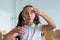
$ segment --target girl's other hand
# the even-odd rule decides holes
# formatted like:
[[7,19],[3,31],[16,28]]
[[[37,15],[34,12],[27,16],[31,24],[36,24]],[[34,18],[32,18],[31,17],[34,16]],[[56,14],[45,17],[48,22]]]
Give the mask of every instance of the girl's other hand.
[[37,14],[35,15],[41,16],[42,15],[42,11],[37,8],[35,8],[31,11]]

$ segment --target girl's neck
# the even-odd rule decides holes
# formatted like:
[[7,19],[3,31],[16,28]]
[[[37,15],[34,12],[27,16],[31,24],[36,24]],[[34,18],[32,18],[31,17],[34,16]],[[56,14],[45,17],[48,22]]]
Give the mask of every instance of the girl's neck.
[[33,23],[34,22],[26,22],[26,25],[31,26]]

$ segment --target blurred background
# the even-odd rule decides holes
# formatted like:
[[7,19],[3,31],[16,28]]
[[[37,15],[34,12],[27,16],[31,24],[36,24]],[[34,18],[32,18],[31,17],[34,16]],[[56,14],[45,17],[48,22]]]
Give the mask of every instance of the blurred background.
[[[38,8],[44,12],[53,19],[57,26],[58,27],[53,30],[60,29],[60,0],[0,0],[0,31],[6,32],[7,33],[8,32],[15,27],[16,27],[18,18],[18,16],[20,12],[23,8],[25,5],[32,5],[37,8]],[[47,23],[44,21],[45,20],[41,18],[41,22],[43,23]]]

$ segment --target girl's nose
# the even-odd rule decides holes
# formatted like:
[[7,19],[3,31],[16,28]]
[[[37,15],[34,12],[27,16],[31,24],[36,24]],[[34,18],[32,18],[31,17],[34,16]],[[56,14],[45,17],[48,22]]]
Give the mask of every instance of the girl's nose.
[[28,16],[31,16],[31,12],[30,13],[29,11]]

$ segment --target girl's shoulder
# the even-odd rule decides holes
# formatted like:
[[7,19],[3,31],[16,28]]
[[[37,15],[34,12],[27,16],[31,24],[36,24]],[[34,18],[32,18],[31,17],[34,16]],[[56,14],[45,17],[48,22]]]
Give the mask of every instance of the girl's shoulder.
[[38,25],[37,23],[37,27],[41,27],[40,28],[45,25],[46,25],[48,24],[43,24],[39,23]]
[[40,23],[38,24],[37,25],[37,26],[41,26],[44,25]]
[[39,24],[36,25],[40,26],[46,25],[48,24],[44,24],[39,23]]

